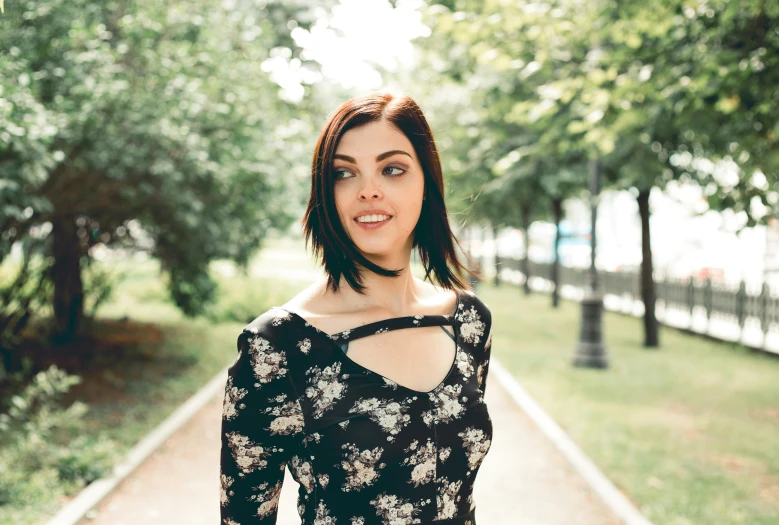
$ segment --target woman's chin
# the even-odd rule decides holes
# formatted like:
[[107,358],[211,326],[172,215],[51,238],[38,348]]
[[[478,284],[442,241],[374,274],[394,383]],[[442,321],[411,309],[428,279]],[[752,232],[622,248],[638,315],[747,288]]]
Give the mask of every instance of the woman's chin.
[[381,261],[385,261],[392,258],[394,254],[396,256],[391,246],[387,243],[361,243],[356,245],[361,254],[376,264],[381,264]]

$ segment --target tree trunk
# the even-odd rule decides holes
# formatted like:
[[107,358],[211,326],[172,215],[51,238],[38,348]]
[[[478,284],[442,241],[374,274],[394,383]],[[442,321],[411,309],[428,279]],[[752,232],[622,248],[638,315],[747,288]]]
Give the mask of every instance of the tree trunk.
[[83,303],[84,295],[80,264],[81,253],[75,220],[70,216],[53,221],[53,250],[54,262],[52,270],[52,278],[54,286],[54,308],[55,324],[52,336],[53,341],[60,343],[71,341],[77,333],[84,313],[84,307]]
[[559,307],[559,254],[560,232],[560,224],[562,217],[562,199],[556,198],[552,200],[552,208],[556,230],[553,249],[554,251],[554,256],[551,271],[551,278],[553,283],[552,298],[552,305],[555,309]]
[[497,240],[498,228],[491,222],[491,231],[493,243],[494,255],[494,265],[495,271],[494,280],[494,284],[496,287],[500,285],[500,273],[502,266],[501,267],[500,257],[498,253],[498,247]]
[[530,274],[529,269],[529,240],[530,212],[529,208],[527,206],[523,206],[522,213],[522,230],[525,247],[525,251],[521,263],[521,271],[525,276],[525,280],[523,287],[525,294],[528,295],[532,292],[529,285]]
[[644,347],[655,348],[659,346],[658,325],[655,313],[655,304],[656,300],[651,248],[649,220],[650,216],[649,201],[650,189],[640,191],[637,200],[641,219],[642,239],[641,290],[642,298],[645,310],[644,319],[645,338]]
[[[473,254],[474,252],[473,247],[476,236],[473,225],[467,225],[465,229],[464,235],[467,240],[467,251],[468,259],[467,263],[470,270],[476,272],[478,264]],[[471,290],[476,290],[478,283],[478,279],[472,275],[468,274],[468,279]]]

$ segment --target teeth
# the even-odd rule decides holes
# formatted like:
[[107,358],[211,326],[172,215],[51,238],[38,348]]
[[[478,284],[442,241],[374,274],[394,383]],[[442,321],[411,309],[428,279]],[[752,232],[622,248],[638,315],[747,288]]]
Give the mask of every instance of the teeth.
[[387,215],[366,215],[357,218],[356,220],[361,223],[372,222],[380,222],[391,217]]

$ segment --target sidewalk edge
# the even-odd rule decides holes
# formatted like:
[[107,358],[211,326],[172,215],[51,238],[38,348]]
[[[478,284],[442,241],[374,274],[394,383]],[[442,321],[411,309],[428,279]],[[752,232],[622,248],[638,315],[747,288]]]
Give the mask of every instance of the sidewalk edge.
[[578,446],[564,430],[553,420],[493,355],[490,365],[490,371],[512,398],[571,465],[619,520],[626,525],[653,525],[650,521],[625,497],[613,483]]
[[76,525],[93,508],[97,505],[107,496],[129,475],[135,470],[156,450],[170,437],[186,423],[204,406],[225,387],[229,367],[225,367],[203,387],[193,395],[132,448],[122,463],[115,466],[111,475],[99,479],[89,484],[72,500],[65,505],[46,525]]

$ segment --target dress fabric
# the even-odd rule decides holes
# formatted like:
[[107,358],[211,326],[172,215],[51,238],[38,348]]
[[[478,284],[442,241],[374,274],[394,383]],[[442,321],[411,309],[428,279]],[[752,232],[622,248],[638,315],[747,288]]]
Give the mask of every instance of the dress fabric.
[[[475,525],[474,481],[478,470],[491,445],[493,427],[484,399],[491,347],[491,312],[472,292],[458,290],[457,307],[452,315],[418,315],[386,319],[331,335],[320,330],[295,313],[274,306],[246,326],[238,336],[238,353],[227,374],[221,428],[221,524],[240,525],[276,523],[277,508],[286,466],[298,484],[298,511],[302,525]],[[408,388],[353,361],[347,354],[349,341],[397,329],[451,325],[456,353],[446,377],[432,390],[424,392]]]

